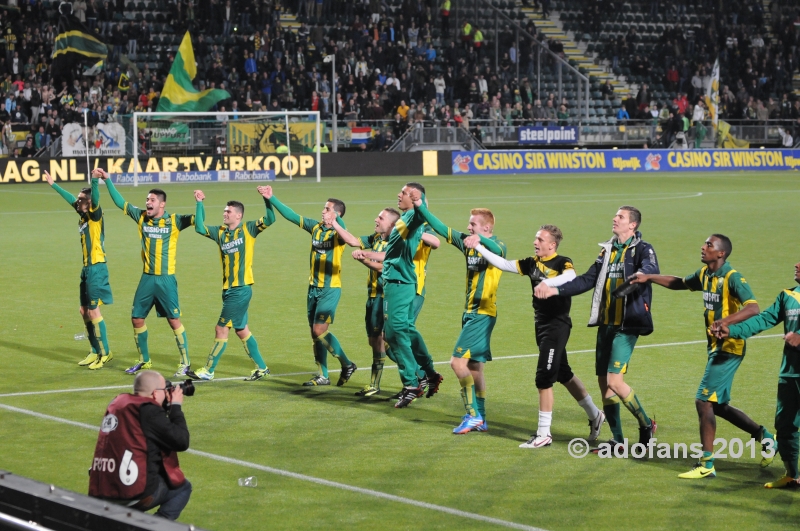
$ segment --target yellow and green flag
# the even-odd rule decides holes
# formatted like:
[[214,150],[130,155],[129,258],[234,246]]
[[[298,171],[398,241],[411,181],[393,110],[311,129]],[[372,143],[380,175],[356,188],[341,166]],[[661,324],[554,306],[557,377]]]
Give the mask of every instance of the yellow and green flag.
[[227,91],[219,89],[210,89],[199,92],[192,86],[192,82],[196,75],[196,67],[194,53],[189,32],[186,32],[179,48],[164,86],[158,103],[157,112],[206,112],[218,102],[231,97]]
[[70,14],[61,14],[58,25],[58,32],[53,43],[52,64],[52,75],[57,87],[61,80],[69,82],[74,78],[76,67],[89,62],[93,64],[105,60],[108,54],[107,46],[102,41],[99,35],[85,27],[78,19]]

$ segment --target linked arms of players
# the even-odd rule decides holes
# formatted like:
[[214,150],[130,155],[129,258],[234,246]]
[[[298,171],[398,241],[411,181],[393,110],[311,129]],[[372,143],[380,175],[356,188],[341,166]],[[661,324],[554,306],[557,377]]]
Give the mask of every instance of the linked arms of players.
[[273,208],[279,212],[285,219],[293,223],[299,227],[303,228],[302,222],[303,218],[275,197],[271,186],[266,186],[264,187],[259,187],[259,191],[265,199],[269,201]]
[[[522,274],[518,264],[518,260],[509,261],[494,253],[482,245],[477,243],[473,248],[479,252],[491,265],[503,271],[518,274]],[[574,269],[567,269],[561,274],[553,278],[543,279],[542,283],[551,287],[557,287],[577,277]],[[465,244],[468,248],[473,246],[473,239],[468,237],[465,241]]]
[[323,222],[327,225],[332,226],[337,233],[341,240],[351,247],[361,247],[361,240],[347,231],[339,222],[340,218],[336,212],[331,211],[323,214]]
[[204,223],[205,213],[203,201],[204,201],[205,197],[204,193],[200,190],[195,190],[194,195],[196,202],[195,225],[195,231],[203,236],[210,237],[210,235]]
[[379,252],[360,250],[356,250],[352,252],[352,257],[363,264],[370,269],[380,272],[383,270],[383,261],[386,253]]
[[116,189],[113,183],[109,178],[109,174],[101,168],[97,168],[92,171],[92,177],[96,176],[105,181],[107,189],[112,200],[119,209],[124,210],[126,201]]

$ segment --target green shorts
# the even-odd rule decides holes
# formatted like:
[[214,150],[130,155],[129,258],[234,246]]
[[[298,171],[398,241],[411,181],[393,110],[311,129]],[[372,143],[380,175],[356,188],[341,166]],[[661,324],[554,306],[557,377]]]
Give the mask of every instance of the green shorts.
[[609,325],[602,325],[598,327],[596,347],[596,376],[602,376],[609,373],[622,374],[626,374],[635,345],[638,339],[638,335],[634,335],[628,334],[621,330],[619,326]]
[[484,363],[492,360],[490,346],[491,334],[496,322],[496,317],[481,314],[465,313],[462,317],[462,330],[454,348],[452,356],[458,358],[462,358]]
[[696,396],[697,400],[722,404],[727,404],[731,399],[731,390],[734,377],[744,357],[743,355],[735,355],[723,352],[716,352],[709,355],[704,375],[700,383]]
[[332,324],[334,321],[336,309],[341,296],[341,288],[323,288],[309,287],[307,301],[307,313],[309,326],[316,324]]
[[383,297],[371,297],[367,299],[366,306],[365,320],[366,332],[368,337],[379,337],[383,333],[384,321]]
[[252,295],[252,287],[249,285],[226,289],[222,293],[223,307],[217,325],[222,326],[232,327],[236,330],[242,330],[248,325],[248,311],[249,305]]
[[422,309],[423,305],[425,301],[425,296],[423,295],[416,294],[413,303],[413,322],[415,323]]
[[102,304],[108,305],[113,303],[113,298],[109,282],[109,277],[106,263],[99,263],[89,266],[84,266],[81,271],[80,280],[80,306],[95,309]]
[[147,317],[151,309],[155,306],[158,317],[177,319],[182,315],[179,304],[177,278],[173,275],[155,275],[143,274],[135,293],[131,317],[142,319]]

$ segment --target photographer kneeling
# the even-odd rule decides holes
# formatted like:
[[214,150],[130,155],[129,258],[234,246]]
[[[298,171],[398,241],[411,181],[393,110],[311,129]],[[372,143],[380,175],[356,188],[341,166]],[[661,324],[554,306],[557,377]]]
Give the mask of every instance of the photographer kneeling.
[[[90,473],[89,495],[145,511],[158,507],[156,515],[175,521],[188,502],[192,491],[191,485],[180,469],[176,452],[189,449],[189,433],[181,406],[184,394],[184,385],[172,386],[158,372],[146,370],[137,374],[134,383],[133,394],[120,394],[109,404],[101,428]],[[186,387],[186,395],[193,395],[193,388]]]

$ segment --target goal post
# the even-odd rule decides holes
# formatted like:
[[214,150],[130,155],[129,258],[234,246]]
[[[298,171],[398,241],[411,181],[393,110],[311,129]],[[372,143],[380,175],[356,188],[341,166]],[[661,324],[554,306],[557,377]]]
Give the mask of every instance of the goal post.
[[321,148],[325,131],[318,111],[240,112],[223,111],[219,112],[134,112],[132,123],[132,182],[135,187],[142,182],[182,182],[194,180],[222,181],[246,180],[285,179],[290,180],[301,177],[315,177],[317,182],[321,181]]

